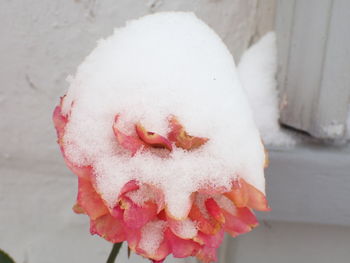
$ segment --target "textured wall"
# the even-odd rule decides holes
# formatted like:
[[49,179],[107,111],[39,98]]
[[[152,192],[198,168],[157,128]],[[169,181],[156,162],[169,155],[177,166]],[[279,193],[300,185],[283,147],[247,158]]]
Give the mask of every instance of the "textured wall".
[[82,262],[103,262],[110,247],[105,241],[88,235],[88,221],[86,217],[73,214],[70,209],[75,199],[76,180],[65,167],[55,141],[55,133],[51,120],[52,111],[59,98],[67,90],[66,76],[73,73],[80,62],[94,47],[97,40],[112,33],[114,27],[123,25],[126,20],[157,11],[174,10],[193,11],[217,31],[229,47],[237,60],[245,48],[262,34],[271,29],[273,24],[275,0],[162,0],[145,1],[140,0],[0,0],[0,78],[1,82],[0,91],[0,231],[0,247],[10,252],[18,262],[29,263]]

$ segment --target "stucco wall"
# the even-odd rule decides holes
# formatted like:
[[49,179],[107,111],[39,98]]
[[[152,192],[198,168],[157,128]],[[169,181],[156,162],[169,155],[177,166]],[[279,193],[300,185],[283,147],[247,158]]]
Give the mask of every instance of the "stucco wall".
[[274,0],[162,0],[65,0],[1,0],[0,7],[0,135],[0,247],[8,251],[18,262],[29,263],[82,262],[104,262],[111,245],[97,237],[91,237],[88,233],[88,217],[76,215],[70,210],[76,196],[76,179],[64,165],[59,152],[51,119],[52,111],[60,96],[66,91],[67,85],[65,79],[68,74],[74,73],[76,67],[93,48],[99,38],[108,36],[116,26],[123,25],[126,20],[157,11],[174,10],[186,10],[194,12],[216,30],[226,43],[237,60],[249,43],[271,28],[273,24]]

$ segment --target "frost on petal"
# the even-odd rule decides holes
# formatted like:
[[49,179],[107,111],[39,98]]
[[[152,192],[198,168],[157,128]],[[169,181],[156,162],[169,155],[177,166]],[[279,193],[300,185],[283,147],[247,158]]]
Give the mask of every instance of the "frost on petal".
[[109,241],[113,243],[118,243],[124,241],[126,238],[126,234],[127,230],[121,220],[117,219],[108,214],[105,215],[100,217],[94,220],[91,220],[90,225],[90,230],[91,234],[97,234]]
[[156,148],[165,148],[169,150],[170,151],[172,151],[172,146],[170,141],[164,137],[154,132],[147,131],[140,123],[139,123],[135,125],[135,127],[136,131],[140,139],[148,145],[153,147]]
[[198,231],[196,227],[196,224],[191,220],[187,218],[188,219],[180,220],[176,220],[169,218],[167,219],[168,223],[171,230],[174,234],[183,239],[192,239],[197,235]]
[[168,135],[169,140],[176,143],[175,144],[176,146],[182,148],[186,150],[190,150],[198,148],[203,145],[209,140],[208,138],[204,138],[192,136],[187,133],[184,128],[177,119],[173,116],[171,116],[169,120],[170,127],[171,131]]
[[[141,238],[138,247],[140,251],[143,254],[148,257],[156,260],[160,260],[169,254],[169,248],[165,242],[164,244],[164,231],[166,227],[167,223],[161,220],[156,220],[149,222],[142,227],[141,233]],[[156,253],[161,247],[161,255]]]
[[82,178],[78,178],[78,191],[77,204],[83,209],[85,213],[89,215],[92,220],[96,219],[99,217],[108,213],[108,209],[107,208],[103,202],[100,196],[97,194],[90,181]]

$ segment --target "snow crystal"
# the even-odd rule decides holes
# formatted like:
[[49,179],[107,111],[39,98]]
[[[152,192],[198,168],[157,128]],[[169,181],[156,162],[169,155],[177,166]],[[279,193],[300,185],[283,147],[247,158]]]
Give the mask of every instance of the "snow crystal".
[[[97,178],[97,187],[105,201],[112,207],[122,186],[128,181],[133,179],[156,186],[163,190],[168,209],[175,217],[184,217],[189,209],[191,193],[208,184],[229,187],[232,179],[239,175],[263,192],[265,187],[263,170],[264,152],[259,133],[254,122],[250,107],[240,83],[233,58],[219,37],[205,24],[190,13],[172,12],[149,15],[130,22],[123,28],[116,29],[113,35],[106,39],[98,41],[98,45],[79,67],[75,76],[71,78],[68,92],[63,105],[63,113],[71,113],[64,138],[66,153],[69,159],[77,165],[92,165]],[[146,129],[166,136],[169,129],[167,120],[170,115],[175,115],[190,135],[209,138],[208,142],[196,150],[188,151],[175,147],[168,157],[164,158],[150,152],[139,152],[132,158],[117,142],[112,130],[112,125],[116,114],[120,115],[118,124],[123,132],[131,135],[135,133],[133,125],[140,121]]]
[[248,97],[248,100],[253,110],[254,118],[265,144],[272,145],[291,145],[295,143],[292,137],[282,132],[279,123],[279,116],[277,84],[275,77],[277,69],[276,33],[270,32],[247,50],[243,55],[238,66],[239,77],[246,92]]
[[163,239],[164,235],[164,231],[166,226],[166,221],[157,220],[155,221],[148,222],[145,226],[144,225],[141,231],[141,238],[139,243],[139,247],[143,250],[147,252],[147,254],[154,255],[156,252]]

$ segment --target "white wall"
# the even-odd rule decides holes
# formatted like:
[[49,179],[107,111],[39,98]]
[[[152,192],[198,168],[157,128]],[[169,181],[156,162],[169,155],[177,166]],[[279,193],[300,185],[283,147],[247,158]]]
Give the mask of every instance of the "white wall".
[[65,79],[68,74],[74,73],[76,67],[93,48],[97,39],[110,35],[115,26],[120,26],[128,19],[161,10],[191,10],[208,23],[220,34],[236,58],[240,56],[251,40],[257,39],[260,35],[271,28],[273,23],[274,0],[259,1],[255,0],[156,0],[150,1],[140,0],[0,0],[0,7],[0,188],[0,247],[13,255],[17,262],[28,263],[83,262],[104,262],[110,249],[110,244],[97,237],[91,237],[88,232],[88,217],[74,214],[71,210],[76,194],[76,179],[64,165],[59,152],[51,119],[52,110],[67,87]]
[[269,222],[265,222],[251,233],[241,236],[234,240],[231,237],[226,248],[226,263],[251,263],[255,262],[264,263],[327,263],[331,262],[338,263],[346,263],[350,262],[350,227],[337,226],[293,223]]

